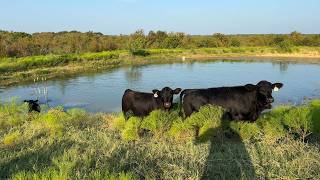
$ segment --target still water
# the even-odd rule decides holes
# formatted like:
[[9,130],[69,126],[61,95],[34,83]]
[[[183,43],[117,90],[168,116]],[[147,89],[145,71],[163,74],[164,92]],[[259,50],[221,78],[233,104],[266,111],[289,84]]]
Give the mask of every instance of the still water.
[[225,86],[243,85],[249,83],[255,84],[261,80],[267,80],[273,82],[281,82],[285,85],[280,91],[272,93],[275,99],[275,105],[288,103],[293,104],[301,104],[307,99],[320,98],[320,65],[314,64],[294,64],[286,62],[222,61],[213,61],[209,62],[200,62],[179,64],[179,63],[172,64],[152,65],[132,67],[126,67],[95,74],[89,74],[76,77],[44,81],[39,80],[38,82],[24,85],[19,85],[0,89],[0,101],[9,101],[12,97],[16,97],[18,102],[28,99],[39,99],[41,103],[46,103],[51,107],[60,105],[66,108],[80,107],[92,112],[113,112],[121,110],[121,98],[125,89],[129,88],[133,90],[150,92],[154,89],[160,89],[166,86],[173,88],[203,88]]

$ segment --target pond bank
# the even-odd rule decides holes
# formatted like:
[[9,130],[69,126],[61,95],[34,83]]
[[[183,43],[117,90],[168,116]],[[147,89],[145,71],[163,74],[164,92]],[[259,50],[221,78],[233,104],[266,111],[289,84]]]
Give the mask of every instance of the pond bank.
[[7,86],[32,81],[37,78],[43,78],[50,79],[68,76],[74,76],[80,74],[101,71],[125,66],[129,66],[151,64],[178,63],[187,63],[196,61],[227,60],[280,61],[284,61],[298,63],[320,63],[320,47],[296,47],[291,53],[284,53],[278,52],[275,48],[267,47],[240,47],[238,48],[214,48],[192,49],[157,49],[145,50],[148,52],[148,56],[133,56],[127,51],[113,51],[93,53],[62,55],[53,55],[37,56],[17,58],[8,58],[0,59],[0,70],[1,74],[0,79],[0,86]]

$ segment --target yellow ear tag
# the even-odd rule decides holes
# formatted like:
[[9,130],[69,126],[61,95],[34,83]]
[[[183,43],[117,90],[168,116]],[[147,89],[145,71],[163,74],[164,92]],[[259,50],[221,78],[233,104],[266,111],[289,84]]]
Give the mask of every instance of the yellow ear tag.
[[272,89],[276,92],[280,90],[279,89],[278,87],[274,87],[274,89]]
[[156,94],[155,92],[154,97],[157,98],[158,96],[157,92]]

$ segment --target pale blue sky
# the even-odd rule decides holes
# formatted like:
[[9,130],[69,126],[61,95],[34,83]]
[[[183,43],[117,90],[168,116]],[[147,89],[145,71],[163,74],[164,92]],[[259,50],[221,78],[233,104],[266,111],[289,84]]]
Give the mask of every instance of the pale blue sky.
[[6,30],[31,32],[52,31],[68,31],[72,30],[101,32],[105,34],[128,34],[133,32],[138,29],[144,29],[146,32],[150,30],[160,30],[185,32],[189,34],[211,34],[215,32],[230,34],[273,33],[287,33],[296,30],[303,33],[320,33],[320,0],[219,0],[122,0],[14,0],[1,0],[0,7],[0,29]]

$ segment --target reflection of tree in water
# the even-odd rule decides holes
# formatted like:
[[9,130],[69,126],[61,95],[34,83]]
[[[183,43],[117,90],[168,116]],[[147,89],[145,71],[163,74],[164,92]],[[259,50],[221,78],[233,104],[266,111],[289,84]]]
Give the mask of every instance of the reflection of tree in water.
[[195,63],[196,62],[188,62],[190,63],[186,63],[188,70],[189,70],[193,71]]
[[126,69],[125,73],[125,77],[127,82],[130,83],[134,82],[139,81],[141,80],[142,74],[139,67],[131,67],[127,69]]
[[288,62],[283,62],[279,61],[281,62],[272,62],[272,63],[274,66],[279,65],[280,72],[284,73],[285,72],[288,70],[288,67],[290,63]]
[[64,94],[65,96],[66,88],[70,82],[70,80],[66,79],[61,79],[57,81],[58,86],[63,96]]
[[208,129],[206,132],[202,133],[198,139],[198,143],[210,142],[209,154],[207,158],[203,173],[201,179],[257,179],[253,165],[251,159],[241,138],[238,133],[232,131],[229,127],[230,121],[225,120],[223,123],[222,127]]

